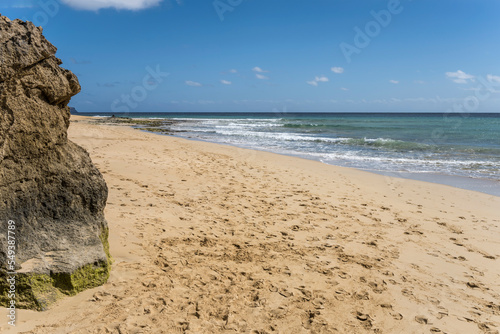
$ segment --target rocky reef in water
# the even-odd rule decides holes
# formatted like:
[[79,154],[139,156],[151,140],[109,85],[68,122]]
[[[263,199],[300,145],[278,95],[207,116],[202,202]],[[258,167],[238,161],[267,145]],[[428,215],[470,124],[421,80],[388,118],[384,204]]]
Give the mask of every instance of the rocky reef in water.
[[[81,90],[77,77],[71,72],[60,67],[62,61],[55,57],[57,49],[43,37],[41,28],[20,20],[12,20],[0,15],[0,305],[7,306],[10,301],[6,279],[9,274],[9,244],[8,231],[12,231],[10,245],[15,239],[16,281],[16,307],[42,310],[62,296],[75,294],[83,290],[103,284],[109,278],[110,261],[107,223],[103,214],[108,192],[105,181],[85,150],[67,139],[70,115],[69,100]],[[9,230],[9,224],[16,227]]]

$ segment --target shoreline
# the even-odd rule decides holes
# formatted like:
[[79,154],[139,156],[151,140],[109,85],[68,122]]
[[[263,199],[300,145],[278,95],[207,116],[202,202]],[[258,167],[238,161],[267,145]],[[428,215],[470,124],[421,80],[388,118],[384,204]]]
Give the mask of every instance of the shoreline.
[[[138,130],[142,130],[134,127],[133,121],[137,121],[140,126],[144,126],[144,131],[158,135],[165,135],[190,140],[212,143],[218,145],[226,145],[239,148],[271,153],[314,161],[318,161],[327,165],[346,168],[352,168],[358,170],[380,175],[432,183],[450,186],[455,188],[479,192],[481,193],[500,197],[500,180],[470,177],[446,174],[442,174],[435,172],[419,172],[397,171],[383,171],[339,165],[323,161],[321,158],[315,158],[311,157],[306,154],[290,154],[272,151],[272,150],[249,147],[232,143],[223,143],[192,137],[186,137],[176,134],[177,132],[171,129],[160,131],[148,126],[148,122],[154,123],[158,122],[158,119],[153,119],[146,121],[140,118],[132,118],[128,119],[124,119],[124,123]],[[105,124],[109,121],[109,116],[78,116],[81,117],[87,117],[91,120],[99,120]],[[168,119],[169,125],[175,124],[176,119]],[[121,117],[117,117],[118,123]]]
[[[500,265],[500,220],[498,213],[500,198],[476,192],[431,183],[395,178],[283,155],[137,131],[128,126],[113,126],[76,122],[73,115],[68,138],[86,149],[108,183],[109,195],[105,213],[110,230],[110,251],[114,259],[110,279],[105,285],[61,300],[45,312],[19,310],[17,333],[46,334],[95,332],[214,333],[234,332],[329,333],[399,333],[447,332],[492,333],[500,326]],[[5,324],[0,322],[0,330],[9,332]]]
[[455,188],[460,189],[478,192],[484,194],[500,197],[500,181],[491,179],[480,179],[476,178],[452,175],[445,174],[429,173],[396,172],[371,171],[367,170],[369,172],[382,175],[405,179],[409,179],[419,181],[426,182],[448,186]]
[[220,143],[192,137],[188,138],[176,135],[174,131],[170,134],[156,133],[152,131],[141,130],[158,135],[171,136],[182,139],[197,141],[219,145],[225,145],[238,148],[258,151],[313,161],[317,161],[326,165],[343,168],[348,168],[373,174],[408,180],[412,180],[448,186],[459,189],[477,192],[484,194],[500,197],[500,181],[492,179],[476,179],[476,178],[444,174],[440,174],[432,172],[424,173],[400,171],[395,172],[391,171],[379,171],[353,167],[342,166],[325,162],[320,159],[311,158],[304,155],[297,155],[275,152],[270,150],[251,148],[228,143]]

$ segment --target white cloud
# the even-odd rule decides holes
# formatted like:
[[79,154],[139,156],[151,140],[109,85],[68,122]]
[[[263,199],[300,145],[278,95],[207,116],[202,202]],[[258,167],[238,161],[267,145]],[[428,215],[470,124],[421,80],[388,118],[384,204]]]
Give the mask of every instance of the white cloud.
[[35,1],[33,0],[19,0],[15,1],[10,1],[15,3],[9,3],[6,1],[7,3],[2,3],[0,4],[0,8],[12,8],[21,9],[28,8],[32,8],[36,7]]
[[252,70],[252,71],[260,73],[265,73],[269,71],[264,70],[259,67],[254,67]]
[[185,81],[185,84],[189,86],[199,87],[203,85],[202,84],[198,82],[191,81],[187,80],[189,81]]
[[350,90],[344,87],[339,88],[344,91],[347,91]]
[[395,80],[389,80],[390,83],[395,84],[399,84],[399,81]]
[[327,77],[322,75],[323,76],[315,76],[315,79],[311,81],[306,81],[306,83],[314,86],[318,86],[318,82],[327,82],[330,80]]
[[500,76],[497,76],[489,74],[488,76],[487,74],[487,80],[491,82],[493,82],[500,83]]
[[344,72],[344,68],[340,67],[333,67],[332,66],[331,71],[335,73],[340,74]]
[[232,69],[228,71],[231,73],[237,73],[237,70],[236,69]]
[[265,80],[269,79],[269,78],[265,76],[260,74],[256,74],[256,76],[258,79]]
[[422,97],[419,97],[415,98],[405,98],[404,100],[408,102],[425,102],[429,100],[427,99]]
[[[13,4],[12,3],[11,8],[19,8],[17,9],[24,8],[33,8],[36,6],[33,4],[25,3],[27,4],[20,3],[22,4]],[[10,5],[7,5],[7,9],[8,7]]]
[[456,71],[458,72],[446,72],[446,76],[454,82],[457,83],[461,84],[465,84],[469,81],[468,80],[474,81],[474,76],[466,73],[460,70]]
[[76,9],[89,10],[97,10],[107,8],[121,9],[130,10],[139,10],[148,8],[153,7],[158,5],[164,0],[60,0],[65,4]]
[[231,81],[223,80],[220,81],[220,82],[225,85],[230,85],[233,83]]

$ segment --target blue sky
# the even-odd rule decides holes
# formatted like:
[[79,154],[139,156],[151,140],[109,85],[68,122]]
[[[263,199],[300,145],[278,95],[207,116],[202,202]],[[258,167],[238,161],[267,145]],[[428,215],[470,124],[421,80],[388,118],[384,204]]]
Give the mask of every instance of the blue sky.
[[466,111],[500,111],[500,44],[498,38],[500,31],[500,1],[496,0],[365,0],[215,0],[18,0],[0,4],[0,13],[12,19],[19,18],[29,20],[44,28],[44,34],[58,49],[57,56],[63,60],[63,66],[77,74],[83,91],[73,98],[70,104],[82,112],[241,111]]

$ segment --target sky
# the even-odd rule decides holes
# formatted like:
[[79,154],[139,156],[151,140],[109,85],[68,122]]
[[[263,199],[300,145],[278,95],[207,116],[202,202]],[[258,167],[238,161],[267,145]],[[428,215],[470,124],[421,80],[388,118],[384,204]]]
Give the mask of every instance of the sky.
[[367,111],[500,112],[500,0],[494,0],[174,0],[1,0],[0,13],[10,18],[28,20],[43,28],[45,37],[58,48],[57,56],[63,61],[63,66],[78,75],[82,90],[69,104],[81,112],[176,112],[191,111],[332,112]]

